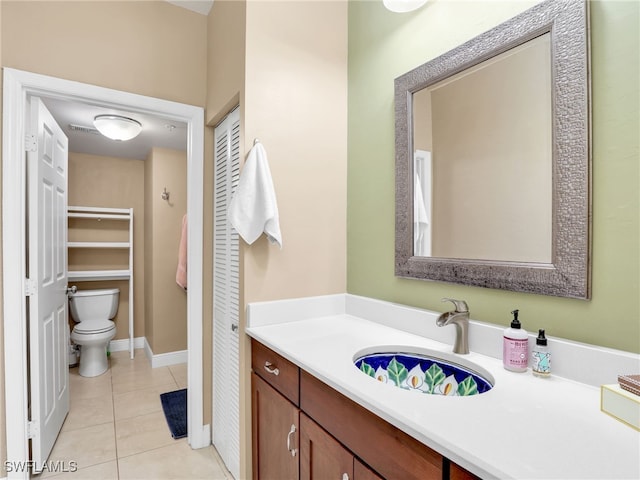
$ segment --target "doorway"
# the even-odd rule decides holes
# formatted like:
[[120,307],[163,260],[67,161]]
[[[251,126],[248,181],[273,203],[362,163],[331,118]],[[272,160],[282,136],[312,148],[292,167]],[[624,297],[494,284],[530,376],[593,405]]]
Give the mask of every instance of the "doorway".
[[[22,71],[5,68],[3,92],[3,218],[3,296],[5,364],[12,367],[5,372],[7,438],[12,439],[7,445],[7,460],[16,464],[29,461],[27,370],[27,337],[26,333],[27,313],[25,292],[27,239],[25,234],[26,202],[25,167],[24,163],[25,121],[28,96],[35,95],[132,111],[187,123],[187,172],[188,256],[187,269],[189,292],[187,301],[188,383],[188,442],[192,448],[201,448],[210,445],[210,425],[203,425],[202,347],[202,316],[203,194],[204,113],[202,108]],[[28,478],[28,471],[11,473],[10,478]]]

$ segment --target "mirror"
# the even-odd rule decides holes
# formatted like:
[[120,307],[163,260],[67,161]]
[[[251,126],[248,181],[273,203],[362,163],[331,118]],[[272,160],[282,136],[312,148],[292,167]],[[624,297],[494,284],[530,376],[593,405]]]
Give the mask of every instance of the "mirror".
[[455,75],[415,92],[412,96],[414,209],[414,255],[452,258],[551,263],[552,182],[550,34],[547,33]]
[[590,132],[588,58],[588,4],[582,0],[557,1],[549,0],[396,79],[395,86],[396,118],[396,272],[398,276],[569,297],[589,298],[590,177]]

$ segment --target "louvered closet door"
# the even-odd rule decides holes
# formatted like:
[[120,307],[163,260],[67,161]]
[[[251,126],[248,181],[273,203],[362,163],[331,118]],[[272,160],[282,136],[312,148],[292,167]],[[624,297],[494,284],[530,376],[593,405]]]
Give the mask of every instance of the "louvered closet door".
[[213,442],[225,464],[235,478],[239,478],[239,329],[239,241],[237,232],[230,225],[227,213],[232,194],[238,184],[240,168],[240,119],[239,108],[235,108],[215,129],[214,235],[214,257],[213,276],[214,280],[213,361]]

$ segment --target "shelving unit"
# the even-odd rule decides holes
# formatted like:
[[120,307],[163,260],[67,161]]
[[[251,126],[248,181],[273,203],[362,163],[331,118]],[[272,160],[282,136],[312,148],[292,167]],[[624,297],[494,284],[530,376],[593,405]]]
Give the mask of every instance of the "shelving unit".
[[130,242],[68,242],[68,247],[71,248],[130,248]]
[[129,346],[130,358],[134,359],[134,291],[133,246],[133,208],[126,209],[74,206],[68,206],[68,219],[74,218],[100,221],[107,220],[128,221],[129,242],[84,242],[67,242],[68,249],[128,249],[128,264],[127,269],[83,270],[68,270],[68,281],[96,281],[127,280],[129,285]]

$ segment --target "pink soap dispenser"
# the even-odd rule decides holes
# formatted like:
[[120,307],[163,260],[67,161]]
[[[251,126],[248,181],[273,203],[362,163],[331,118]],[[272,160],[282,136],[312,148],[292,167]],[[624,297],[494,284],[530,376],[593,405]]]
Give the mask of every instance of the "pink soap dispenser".
[[527,371],[528,361],[529,356],[528,351],[528,334],[521,326],[518,316],[519,309],[512,311],[513,317],[510,327],[504,330],[503,339],[503,365],[505,369],[516,372],[523,372]]

